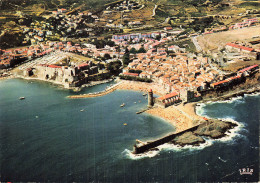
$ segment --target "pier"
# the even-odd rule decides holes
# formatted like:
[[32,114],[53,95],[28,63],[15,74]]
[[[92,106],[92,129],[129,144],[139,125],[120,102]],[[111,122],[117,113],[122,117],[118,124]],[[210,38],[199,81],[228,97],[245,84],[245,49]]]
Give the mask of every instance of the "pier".
[[151,109],[151,107],[147,107],[149,108],[143,109],[140,111],[136,112],[136,114],[140,114],[145,112],[150,109]]
[[[155,148],[163,144],[167,143],[171,141],[176,137],[181,135],[187,132],[192,132],[198,129],[198,127],[206,124],[200,124],[195,126],[180,132],[168,135],[159,139],[155,140],[150,142],[142,143],[139,145],[134,145],[133,154],[138,154],[143,153],[150,150]],[[137,142],[139,142],[138,140]]]
[[121,83],[120,82],[104,90],[99,92],[91,93],[80,95],[73,95],[67,97],[73,99],[87,98],[98,97],[106,95],[110,93],[111,93],[116,90]]

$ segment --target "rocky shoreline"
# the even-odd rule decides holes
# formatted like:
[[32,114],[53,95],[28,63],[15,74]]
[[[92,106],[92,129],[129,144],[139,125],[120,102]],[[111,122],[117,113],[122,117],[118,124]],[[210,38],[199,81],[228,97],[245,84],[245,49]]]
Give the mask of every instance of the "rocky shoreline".
[[[212,139],[220,139],[228,135],[227,133],[228,133],[233,129],[239,126],[239,125],[233,122],[224,120],[214,119],[208,119],[204,117],[200,116],[203,119],[195,120],[194,119],[194,124],[199,124],[196,128],[192,127],[183,131],[185,133],[182,133],[178,132],[175,137],[167,142],[164,143],[167,143],[177,145],[183,147],[187,145],[196,146],[198,146],[206,142],[205,137]],[[220,101],[231,100],[234,98],[243,96],[247,94],[256,94],[260,93],[260,88],[259,84],[256,84],[255,86],[247,88],[242,90],[236,91],[229,91],[223,95],[212,98],[209,98],[211,97],[205,99],[201,102],[194,103],[195,114],[196,112],[196,105],[199,104]],[[157,148],[152,148],[147,151],[160,150]],[[148,143],[153,143],[154,141],[152,142],[147,142],[146,146]]]
[[[198,129],[194,131],[187,132],[180,136],[175,138],[171,143],[182,146],[182,147],[186,145],[192,145],[197,146],[203,143],[205,143],[205,141],[202,136],[207,137],[208,137],[212,139],[219,139],[226,136],[226,132],[238,126],[238,125],[232,122],[222,120],[214,119],[208,119],[208,120],[205,124],[199,125]],[[254,87],[250,88],[236,92],[228,92],[228,94],[214,98],[208,98],[203,100],[203,102],[198,102],[200,103],[221,101],[232,100],[233,98],[242,97],[247,94],[255,94],[260,93],[260,89],[259,85]],[[196,110],[196,104],[195,107],[195,112]]]
[[226,132],[238,126],[238,125],[231,122],[221,120],[213,119],[208,119],[208,121],[207,122],[200,125],[198,127],[196,130],[188,131],[181,135],[173,139],[170,143],[174,143],[173,144],[182,146],[189,145],[198,146],[201,144],[206,142],[204,138],[202,137],[208,137],[212,139],[219,139],[226,136]]

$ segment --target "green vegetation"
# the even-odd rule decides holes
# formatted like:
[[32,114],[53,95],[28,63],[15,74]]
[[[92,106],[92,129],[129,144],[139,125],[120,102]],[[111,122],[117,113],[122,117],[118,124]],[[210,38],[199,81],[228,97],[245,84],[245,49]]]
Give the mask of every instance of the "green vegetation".
[[243,8],[247,8],[252,7],[253,8],[260,7],[260,3],[258,2],[244,2],[240,4],[239,3],[238,7]]
[[196,52],[196,48],[192,41],[189,39],[188,40],[178,41],[174,42],[176,41],[170,42],[170,45],[176,45],[180,47],[180,48],[184,48],[189,52]]
[[135,48],[131,48],[130,51],[130,53],[135,54],[137,53],[137,50]]
[[152,80],[147,78],[143,78],[131,76],[120,75],[120,77],[119,75],[120,79],[129,80],[135,81],[146,82],[151,83],[152,81]]
[[24,37],[21,33],[16,33],[8,31],[9,32],[7,32],[3,35],[0,37],[0,48],[3,49],[9,48],[12,47],[22,46],[22,42]]
[[130,53],[128,49],[126,48],[125,52],[123,56],[123,62],[124,66],[127,66],[130,62]]
[[118,75],[121,73],[121,69],[120,69],[122,65],[121,61],[118,60],[118,61],[108,63],[107,65],[107,69],[111,72],[110,73],[117,76]]
[[129,72],[132,73],[138,73],[139,74],[143,72],[140,70],[136,70],[130,69]]
[[[59,8],[73,9],[79,7],[80,7],[84,10],[89,9],[96,10],[100,8],[103,8],[104,4],[109,3],[116,1],[117,0],[100,0],[96,1],[90,0],[2,0],[2,2],[0,6],[0,10],[13,10],[17,8],[15,5],[17,5],[21,8],[24,9],[32,7],[33,5],[37,5],[42,4],[42,8],[46,9],[47,10],[51,10]],[[38,10],[32,9],[33,11],[37,11]]]
[[146,51],[143,46],[136,52],[141,53],[146,53]]
[[115,46],[115,43],[113,41],[109,40],[100,40],[96,39],[91,43],[97,46],[95,47],[99,48],[97,49],[103,48],[107,45],[111,46],[111,47]]

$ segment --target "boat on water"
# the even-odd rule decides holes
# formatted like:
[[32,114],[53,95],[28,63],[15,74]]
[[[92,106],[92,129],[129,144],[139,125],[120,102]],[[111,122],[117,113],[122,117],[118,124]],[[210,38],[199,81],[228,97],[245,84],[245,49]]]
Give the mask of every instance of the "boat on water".
[[120,107],[124,107],[125,105],[125,103],[124,103],[120,105]]
[[146,96],[148,94],[144,93],[143,96]]
[[127,123],[124,123],[124,126],[127,126]]
[[25,99],[25,97],[21,97],[18,99],[23,100]]
[[80,112],[83,112],[84,110],[85,109],[81,109]]

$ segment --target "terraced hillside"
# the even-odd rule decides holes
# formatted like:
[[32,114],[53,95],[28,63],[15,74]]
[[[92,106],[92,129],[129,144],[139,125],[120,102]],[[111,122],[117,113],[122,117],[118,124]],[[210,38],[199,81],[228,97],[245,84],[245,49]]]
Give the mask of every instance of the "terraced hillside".
[[0,10],[16,10],[29,9],[33,10],[32,7],[36,5],[40,5],[42,7],[47,10],[52,10],[58,8],[65,8],[69,9],[72,8],[72,9],[80,6],[86,9],[96,9],[102,7],[104,4],[112,2],[116,0],[4,0],[0,1]]

